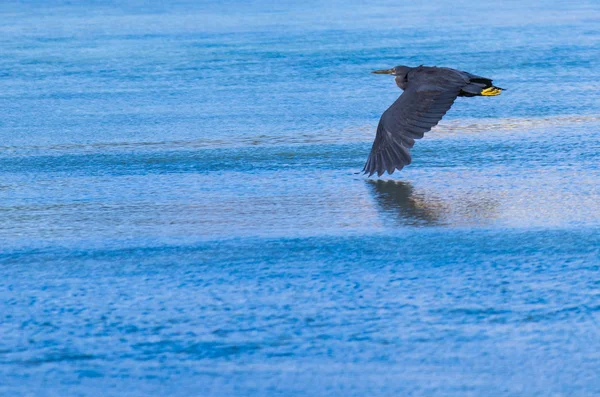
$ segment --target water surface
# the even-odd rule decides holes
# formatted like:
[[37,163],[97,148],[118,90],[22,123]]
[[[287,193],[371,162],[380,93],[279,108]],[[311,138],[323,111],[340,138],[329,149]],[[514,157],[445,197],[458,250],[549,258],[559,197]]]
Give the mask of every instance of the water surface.
[[[591,396],[600,394],[598,346],[600,342],[600,216],[599,17],[597,3],[443,2],[420,4],[342,2],[289,4],[175,1],[160,5],[133,0],[121,2],[2,2],[0,16],[0,241],[0,394],[13,396],[178,395],[218,396],[561,395]],[[413,164],[391,176],[370,180],[358,174],[369,152],[378,117],[400,93],[391,79],[368,72],[397,64],[450,66],[493,78],[505,91],[500,97],[459,99],[441,123],[413,148]]]

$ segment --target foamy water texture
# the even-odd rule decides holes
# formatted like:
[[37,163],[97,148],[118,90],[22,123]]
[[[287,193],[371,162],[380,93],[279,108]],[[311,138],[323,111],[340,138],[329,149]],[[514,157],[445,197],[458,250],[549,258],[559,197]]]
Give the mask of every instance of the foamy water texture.
[[[19,396],[584,396],[599,396],[600,296],[600,95],[599,21],[596,2],[504,3],[446,1],[422,4],[340,2],[291,4],[194,2],[57,2],[3,2],[0,6],[0,226],[0,395]],[[370,179],[358,174],[368,155],[380,114],[401,94],[391,78],[368,73],[400,64],[449,66],[492,78],[507,91],[494,98],[459,98],[440,124],[414,145],[412,165],[393,175]]]

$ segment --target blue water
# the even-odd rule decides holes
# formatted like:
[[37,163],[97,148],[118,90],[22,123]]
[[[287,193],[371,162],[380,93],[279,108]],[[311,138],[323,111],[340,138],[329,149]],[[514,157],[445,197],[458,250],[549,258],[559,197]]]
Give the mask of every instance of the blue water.
[[[600,83],[600,11],[597,1],[497,2],[486,1],[396,2],[255,2],[33,1],[6,0],[0,8],[0,396],[600,396]],[[460,98],[440,124],[413,147],[413,164],[396,174],[371,180],[357,174],[367,157],[379,116],[400,93],[391,78],[368,73],[400,64],[449,66],[492,78],[507,91],[495,98]]]

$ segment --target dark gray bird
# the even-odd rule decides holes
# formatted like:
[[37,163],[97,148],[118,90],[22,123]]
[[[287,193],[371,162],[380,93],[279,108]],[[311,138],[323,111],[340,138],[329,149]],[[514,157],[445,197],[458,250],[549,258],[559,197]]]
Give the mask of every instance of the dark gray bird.
[[439,122],[458,96],[472,97],[477,96],[498,96],[503,89],[492,85],[492,79],[449,68],[428,67],[422,65],[417,67],[397,66],[388,70],[378,70],[371,73],[378,74],[390,74],[395,76],[396,83],[404,92],[383,114],[378,125],[375,140],[363,171],[371,176],[376,172],[379,177],[386,171],[390,174],[411,163],[411,157],[409,149],[413,147],[415,140],[423,138],[424,134]]

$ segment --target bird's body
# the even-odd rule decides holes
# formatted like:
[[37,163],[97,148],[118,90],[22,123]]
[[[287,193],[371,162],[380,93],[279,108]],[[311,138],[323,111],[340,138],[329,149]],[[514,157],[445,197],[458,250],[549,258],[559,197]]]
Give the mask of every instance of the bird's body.
[[372,72],[378,74],[391,74],[395,76],[396,83],[404,92],[383,114],[380,119],[372,149],[363,171],[371,176],[376,172],[379,177],[385,172],[392,174],[396,169],[400,170],[411,162],[411,156],[409,150],[414,144],[414,140],[422,138],[424,134],[437,124],[452,105],[455,99],[459,96],[471,97],[476,96],[492,96],[499,95],[502,89],[492,85],[491,79],[471,74],[467,72],[446,68],[420,66],[416,67],[398,66],[388,70],[383,70]]

